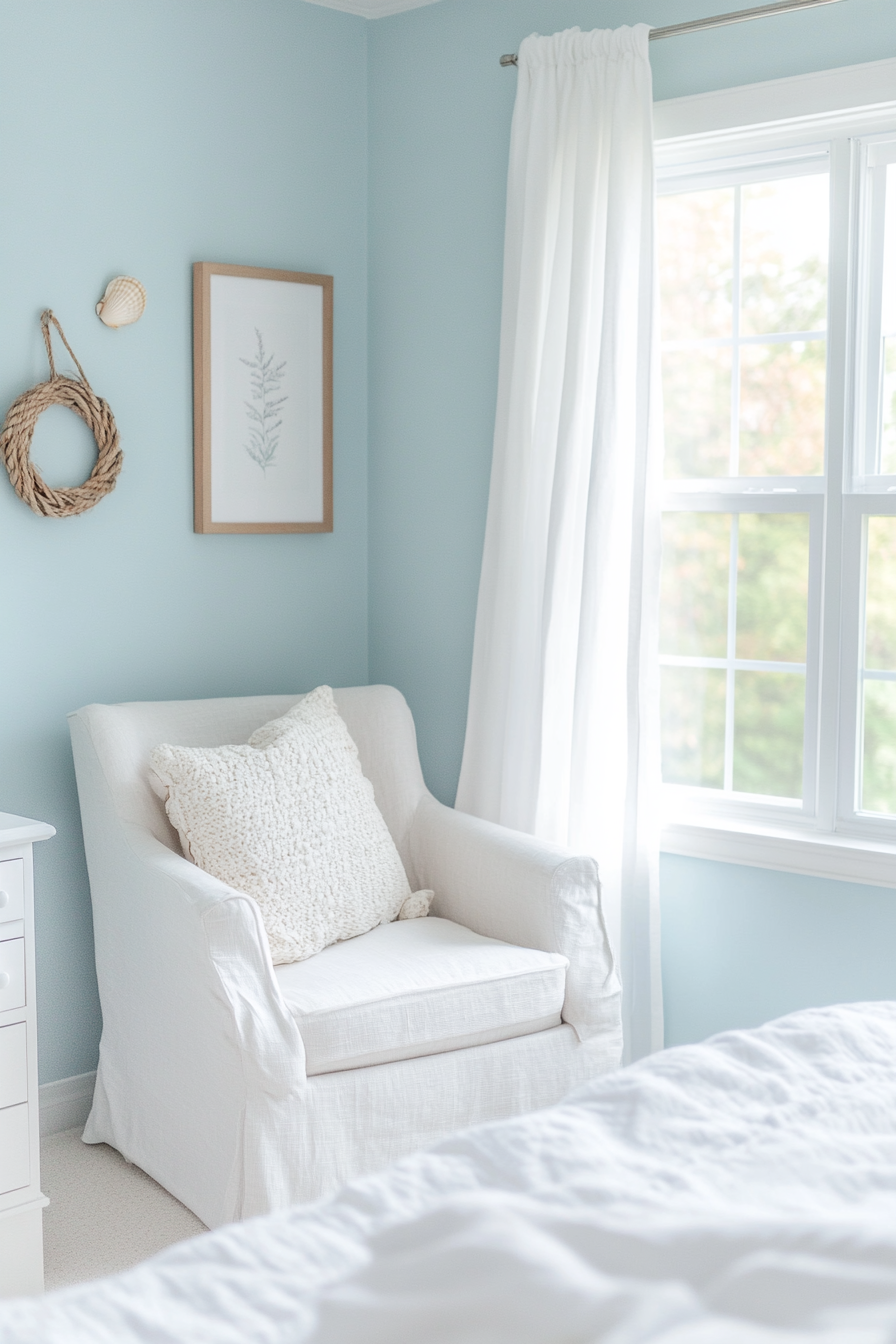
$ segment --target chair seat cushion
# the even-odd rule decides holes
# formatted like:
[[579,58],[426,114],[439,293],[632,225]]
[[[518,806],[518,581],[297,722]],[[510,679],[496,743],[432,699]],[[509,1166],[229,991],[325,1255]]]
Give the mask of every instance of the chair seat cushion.
[[387,924],[350,940],[336,944],[303,962],[274,967],[281,992],[299,1027],[305,1047],[308,1076],[428,1055],[503,1040],[560,1025],[568,961],[564,956],[515,946],[477,934],[450,921],[431,917]]

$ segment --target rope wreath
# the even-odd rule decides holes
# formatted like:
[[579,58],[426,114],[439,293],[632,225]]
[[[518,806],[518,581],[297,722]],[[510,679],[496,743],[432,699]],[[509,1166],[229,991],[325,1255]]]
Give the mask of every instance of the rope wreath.
[[[58,321],[50,309],[41,315],[41,325],[51,373],[50,378],[21,394],[9,408],[0,435],[0,451],[13,486],[20,498],[37,514],[48,517],[63,517],[77,515],[91,508],[114,488],[123,461],[118,432],[112,412],[107,403],[95,394]],[[82,418],[93,434],[97,444],[98,456],[90,475],[80,486],[55,490],[45,483],[30,459],[30,451],[37,418],[44,410],[55,403],[66,406]],[[80,373],[80,380],[57,374],[52,350],[50,328],[51,321]]]

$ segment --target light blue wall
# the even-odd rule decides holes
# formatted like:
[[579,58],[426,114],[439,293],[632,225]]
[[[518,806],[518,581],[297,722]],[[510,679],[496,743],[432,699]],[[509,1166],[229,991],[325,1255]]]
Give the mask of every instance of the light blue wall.
[[[530,31],[552,32],[576,24],[584,29],[641,20],[663,25],[735,7],[712,0],[445,0],[374,24],[370,28],[370,677],[401,686],[415,712],[426,779],[444,801],[453,800],[462,749],[476,595],[487,497],[496,383],[507,150],[516,76],[496,63]],[[722,1026],[757,1022],[793,1006],[896,993],[893,892],[669,858],[663,868],[664,963],[669,1042],[697,1039]],[[650,51],[658,99],[896,55],[895,0],[849,0],[838,5],[655,44]]]
[[719,1030],[756,1025],[801,1007],[896,997],[896,891],[664,854],[661,864],[662,916],[662,955],[667,1045],[699,1040]]
[[[126,459],[116,492],[83,517],[54,522],[31,514],[0,475],[2,697],[0,701],[0,809],[50,820],[59,834],[36,849],[38,986],[42,1079],[46,1081],[94,1068],[99,1027],[87,887],[65,713],[87,702],[283,691],[318,683],[364,683],[367,674],[366,317],[366,21],[295,0],[153,0],[148,5],[104,0],[44,0],[0,7],[0,403],[47,375],[37,317],[51,304],[91,380],[116,414]],[[213,260],[332,273],[335,277],[335,533],[317,536],[197,536],[192,532],[191,262]],[[62,409],[39,428],[33,456],[56,484],[80,480],[88,457]],[[121,271],[139,276],[149,291],[148,311],[138,325],[115,333],[101,326],[92,309],[109,278]]]

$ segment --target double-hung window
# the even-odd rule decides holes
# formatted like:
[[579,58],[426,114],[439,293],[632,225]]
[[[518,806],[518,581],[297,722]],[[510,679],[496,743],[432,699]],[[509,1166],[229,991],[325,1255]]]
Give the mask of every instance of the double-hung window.
[[[658,144],[658,228],[666,453],[660,646],[663,776],[674,849],[896,882],[896,725],[896,103],[770,123],[776,108],[770,94],[753,128],[668,139]],[[790,846],[782,863],[767,848],[784,838]],[[752,848],[718,841],[725,834],[753,839]],[[853,860],[830,867],[837,846]]]

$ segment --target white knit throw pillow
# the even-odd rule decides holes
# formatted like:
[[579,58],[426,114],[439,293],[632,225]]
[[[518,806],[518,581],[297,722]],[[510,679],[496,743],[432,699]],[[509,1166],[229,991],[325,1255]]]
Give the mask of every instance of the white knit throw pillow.
[[411,894],[402,862],[374,797],[373,787],[362,773],[357,749],[337,709],[331,688],[322,685],[303,698],[283,717],[264,725],[244,744],[201,749],[162,744],[150,753],[151,780],[180,836],[184,854],[204,870],[258,901],[275,964],[306,959],[336,941],[354,937],[392,919],[426,914],[432,893]]

